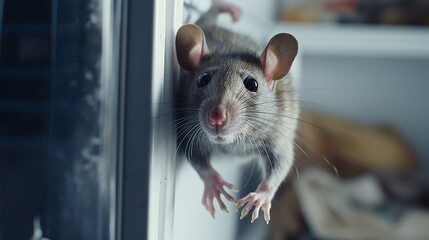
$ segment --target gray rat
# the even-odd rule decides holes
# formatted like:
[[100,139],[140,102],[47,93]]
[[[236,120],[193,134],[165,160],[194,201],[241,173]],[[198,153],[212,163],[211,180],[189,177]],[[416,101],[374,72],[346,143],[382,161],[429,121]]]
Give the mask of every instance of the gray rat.
[[[274,36],[261,53],[257,53],[257,44],[247,37],[216,26],[216,18],[219,13],[228,12],[234,20],[238,20],[241,11],[236,6],[217,0],[205,14],[195,24],[186,24],[179,29],[176,36],[176,49],[177,59],[182,71],[177,95],[176,120],[178,150],[182,151],[204,182],[203,204],[214,218],[215,212],[213,202],[215,198],[221,209],[228,212],[225,204],[221,198],[221,194],[229,201],[235,204],[237,209],[243,207],[240,219],[246,216],[254,206],[251,222],[257,219],[261,208],[263,209],[265,222],[269,223],[271,202],[277,190],[287,175],[293,163],[295,132],[299,115],[299,108],[296,89],[292,80],[288,73],[298,50],[298,43],[292,35],[283,33]],[[255,191],[236,201],[223,187],[237,192],[236,187],[224,180],[212,166],[210,160],[212,156],[218,154],[234,156],[251,157],[259,159],[264,178]]]

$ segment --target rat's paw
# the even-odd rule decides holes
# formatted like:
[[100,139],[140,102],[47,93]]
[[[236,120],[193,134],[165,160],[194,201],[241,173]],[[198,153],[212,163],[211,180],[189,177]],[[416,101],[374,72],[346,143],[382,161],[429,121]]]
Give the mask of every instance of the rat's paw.
[[220,196],[222,193],[226,199],[236,205],[236,202],[234,198],[224,190],[224,186],[225,187],[233,191],[238,192],[237,188],[234,185],[227,182],[216,172],[210,174],[210,176],[203,180],[205,184],[203,197],[202,199],[202,203],[210,213],[214,219],[215,217],[215,209],[213,203],[214,199],[216,199],[220,207],[223,211],[228,212],[227,208]]
[[262,209],[264,213],[264,218],[267,224],[268,224],[270,220],[270,216],[271,200],[272,198],[269,193],[260,191],[256,191],[256,192],[249,193],[248,195],[238,201],[236,206],[237,210],[242,207],[244,206],[241,213],[240,219],[242,219],[247,216],[253,206],[254,208],[252,215],[251,223],[253,223],[259,216],[259,211],[262,207]]

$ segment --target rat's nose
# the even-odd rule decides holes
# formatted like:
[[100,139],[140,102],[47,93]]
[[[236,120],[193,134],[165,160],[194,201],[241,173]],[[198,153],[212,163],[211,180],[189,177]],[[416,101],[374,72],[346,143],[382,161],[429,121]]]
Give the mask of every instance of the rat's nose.
[[210,125],[215,126],[222,126],[226,125],[227,121],[226,110],[223,106],[214,106],[216,107],[212,107],[209,113],[209,121]]

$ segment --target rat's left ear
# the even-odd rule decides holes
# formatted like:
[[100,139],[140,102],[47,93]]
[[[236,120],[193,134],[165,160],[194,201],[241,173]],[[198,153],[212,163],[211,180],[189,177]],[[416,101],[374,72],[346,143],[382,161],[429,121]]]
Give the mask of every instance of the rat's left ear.
[[298,48],[298,44],[296,39],[291,34],[281,33],[276,35],[271,39],[259,58],[264,70],[264,75],[268,81],[277,80],[281,79],[288,73],[290,69],[294,59],[297,54]]

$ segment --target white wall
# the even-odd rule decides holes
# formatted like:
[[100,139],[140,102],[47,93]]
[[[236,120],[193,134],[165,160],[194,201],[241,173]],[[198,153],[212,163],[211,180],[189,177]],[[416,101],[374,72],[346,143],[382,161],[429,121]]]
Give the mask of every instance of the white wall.
[[301,99],[305,101],[318,104],[303,104],[310,107],[314,107],[350,118],[364,122],[378,124],[388,124],[396,128],[399,132],[409,143],[412,148],[429,170],[429,151],[428,147],[429,133],[427,126],[429,118],[429,93],[429,57],[425,59],[419,58],[399,58],[348,56],[308,55],[303,57],[301,90]]

